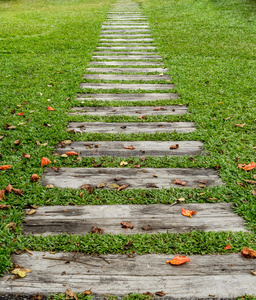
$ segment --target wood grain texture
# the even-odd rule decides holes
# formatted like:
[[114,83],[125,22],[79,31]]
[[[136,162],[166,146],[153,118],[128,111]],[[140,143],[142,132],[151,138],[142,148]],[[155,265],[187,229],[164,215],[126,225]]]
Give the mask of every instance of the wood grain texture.
[[69,129],[74,129],[80,133],[88,132],[99,133],[133,133],[137,134],[142,133],[146,133],[151,134],[165,132],[169,133],[174,131],[182,133],[188,133],[196,130],[194,123],[190,122],[138,122],[120,123],[114,122],[116,123],[96,122],[69,122]]
[[[94,157],[103,156],[107,155],[115,157],[136,157],[155,156],[159,157],[166,156],[174,156],[195,155],[199,155],[202,151],[203,147],[203,143],[196,141],[167,141],[169,142],[161,141],[98,141],[92,142],[80,141],[78,142],[72,142],[71,146],[66,146],[66,148],[58,148],[54,153],[62,154],[73,150],[80,154],[83,157]],[[178,144],[180,148],[176,149],[170,150],[170,146],[175,144]],[[131,150],[123,148],[131,145],[137,149]]]
[[149,91],[160,90],[169,90],[175,87],[175,85],[173,84],[147,84],[143,83],[141,84],[125,83],[80,83],[79,87],[84,88],[91,89],[110,90],[114,89],[129,90],[145,90]]
[[122,55],[156,55],[157,53],[158,52],[148,51],[144,51],[146,52],[140,51],[95,51],[94,50],[93,55],[105,54],[103,55],[119,55],[117,56]]
[[130,93],[132,94],[82,94],[78,95],[77,99],[80,100],[91,100],[112,101],[147,101],[166,100],[170,100],[174,99],[174,100],[179,98],[178,94],[174,93],[146,93],[134,94]]
[[140,38],[142,37],[135,38],[131,38],[133,37],[129,38],[128,37],[126,38],[112,38],[114,39],[106,38],[100,38],[99,42],[104,42],[113,43],[113,44],[117,42],[128,42],[126,43],[133,42],[140,42],[138,43],[142,42],[144,43],[148,42],[150,43],[154,41],[153,38]]
[[[87,68],[87,71],[97,73],[136,73],[148,73],[152,72],[164,73],[168,71],[168,69],[164,68],[125,68],[120,67],[110,68],[105,68],[99,67],[97,68]],[[159,76],[160,78],[160,75],[156,75]],[[126,74],[125,76],[127,76]]]
[[88,64],[91,65],[109,66],[118,66],[116,67],[123,66],[157,66],[161,67],[164,65],[160,63],[155,61],[92,61]]
[[153,50],[157,48],[154,46],[132,46],[134,47],[130,46],[115,46],[109,45],[111,46],[100,46],[96,47],[96,49],[103,50],[142,50],[144,51],[149,50]]
[[[35,214],[26,217],[23,229],[23,234],[43,235],[74,234],[85,235],[91,232],[92,227],[95,226],[104,230],[104,234],[119,234],[130,235],[140,233],[152,234],[169,232],[170,233],[184,233],[196,230],[209,232],[210,231],[224,231],[228,230],[233,232],[246,231],[243,220],[232,212],[230,203],[220,203],[218,204],[179,204],[175,206],[155,204],[151,205],[126,205],[62,206],[40,207]],[[198,212],[191,218],[185,217],[181,215],[181,207]],[[132,223],[134,227],[128,230],[120,226],[123,221]],[[142,229],[149,224],[150,229],[146,231]]]
[[184,186],[178,185],[173,183],[176,179],[186,181],[186,187],[191,188],[198,188],[200,184],[199,181],[206,181],[205,187],[214,186],[223,184],[216,171],[212,169],[195,169],[177,168],[173,169],[169,168],[145,168],[141,169],[133,168],[60,168],[59,173],[49,168],[46,168],[42,181],[42,185],[45,186],[49,184],[62,188],[71,188],[76,189],[85,184],[89,184],[96,187],[100,183],[106,183],[105,189],[112,189],[110,184],[117,183],[114,178],[122,178],[122,181],[118,182],[123,184],[128,185],[128,189],[153,189],[152,185],[153,183],[158,189],[174,187],[179,188],[184,188]]
[[[148,28],[134,28],[132,27],[128,28],[118,29],[111,27],[107,27],[107,29],[105,29],[101,30],[102,35],[103,34],[107,34],[122,33],[127,34],[132,32],[137,33],[141,33],[146,32],[144,33],[149,33],[152,31]],[[106,28],[105,26],[104,28]]]
[[[90,115],[109,116],[116,115],[135,116],[139,117],[141,115],[178,115],[187,113],[188,109],[186,106],[163,106],[159,107],[153,106],[124,106],[122,107],[76,107],[72,108],[71,113],[68,114],[71,115]],[[154,110],[154,109],[162,108],[162,110]]]
[[255,277],[250,274],[253,268],[251,260],[243,258],[239,253],[222,255],[190,255],[191,262],[178,266],[166,265],[166,261],[172,259],[174,255],[159,254],[135,255],[132,259],[126,255],[115,254],[94,256],[78,253],[57,253],[53,254],[33,251],[33,255],[25,254],[12,256],[12,261],[31,270],[25,278],[10,280],[11,274],[6,274],[0,281],[0,294],[14,294],[28,295],[58,293],[64,293],[67,288],[71,288],[73,292],[82,292],[87,289],[91,289],[93,295],[100,296],[107,294],[122,295],[136,292],[141,293],[149,292],[154,293],[163,290],[169,296],[175,298],[189,299],[193,298],[200,299],[207,299],[211,298],[220,299],[228,298],[232,299],[245,294],[255,295]]
[[94,55],[93,54],[92,59],[103,60],[162,60],[161,56],[157,55],[110,55]]
[[103,25],[102,27],[103,31],[109,29],[117,29],[121,28],[120,29],[124,28],[127,29],[132,29],[130,30],[134,29],[134,30],[138,28],[139,29],[144,29],[142,28],[149,29],[150,29],[150,26],[148,25],[134,25],[136,26],[130,25]]
[[170,81],[171,79],[171,77],[167,75],[166,76],[154,75],[131,75],[123,74],[125,75],[106,74],[86,74],[81,77],[87,79],[106,80],[111,80],[130,81],[139,81],[137,80],[146,81],[153,81],[157,80],[158,81],[163,80],[163,82]]
[[107,34],[101,33],[100,36],[102,38],[132,38],[152,38],[152,34],[150,33],[140,33],[142,34],[137,33],[129,34],[130,33],[114,34],[115,33]]

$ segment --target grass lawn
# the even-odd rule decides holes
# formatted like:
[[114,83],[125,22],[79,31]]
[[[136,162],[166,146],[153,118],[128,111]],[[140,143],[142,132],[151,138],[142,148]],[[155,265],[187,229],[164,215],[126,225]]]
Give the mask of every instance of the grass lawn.
[[[141,121],[194,121],[197,126],[197,131],[187,134],[172,133],[143,135],[74,134],[64,131],[69,121],[100,121],[113,122],[139,121],[134,117],[92,117],[67,116],[70,107],[85,105],[95,106],[100,105],[148,105],[148,103],[101,102],[87,101],[83,104],[75,99],[77,92],[82,92],[78,85],[98,41],[101,25],[109,8],[110,0],[61,0],[38,1],[0,1],[1,32],[0,37],[0,107],[1,111],[0,126],[0,165],[13,165],[10,169],[0,172],[0,191],[10,183],[15,188],[23,190],[23,195],[9,194],[0,203],[11,206],[6,210],[0,210],[1,221],[0,230],[0,274],[6,273],[11,266],[10,253],[25,249],[47,251],[73,251],[89,253],[126,253],[124,246],[130,239],[133,243],[129,250],[141,254],[145,253],[196,254],[238,252],[245,246],[256,249],[256,185],[250,184],[244,180],[256,180],[256,169],[249,171],[236,168],[238,163],[256,162],[256,91],[255,87],[256,61],[256,2],[248,0],[137,0],[148,19],[159,51],[163,58],[181,99],[172,101],[157,101],[150,104],[188,104],[190,114],[179,116],[153,116]],[[43,176],[43,169],[40,165],[41,157],[48,157],[56,167],[91,167],[102,162],[101,167],[120,167],[121,158],[84,158],[76,162],[73,158],[63,158],[54,155],[54,148],[58,142],[65,139],[80,140],[197,140],[205,143],[205,156],[148,158],[144,162],[139,158],[127,158],[128,168],[140,163],[144,167],[205,167],[218,169],[225,185],[201,190],[184,189],[154,190],[128,190],[118,191],[97,190],[91,195],[86,191],[82,197],[79,190],[63,189],[47,189],[40,186],[40,182],[31,184],[30,178],[33,173]],[[65,235],[49,237],[22,236],[23,209],[26,205],[109,204],[132,204],[171,203],[180,197],[185,197],[187,203],[233,202],[235,212],[245,219],[249,233],[215,232],[194,232],[186,234],[166,234],[122,236],[98,235],[75,236]],[[11,221],[17,224],[16,229],[4,229]],[[232,248],[226,252],[223,247],[232,243]],[[22,153],[31,154],[31,159],[24,158]],[[47,105],[52,106],[56,111],[47,111]],[[16,126],[15,130],[9,130],[7,125]],[[20,139],[19,146],[13,143]],[[242,128],[234,124],[245,124]],[[25,116],[17,116],[22,111]]]

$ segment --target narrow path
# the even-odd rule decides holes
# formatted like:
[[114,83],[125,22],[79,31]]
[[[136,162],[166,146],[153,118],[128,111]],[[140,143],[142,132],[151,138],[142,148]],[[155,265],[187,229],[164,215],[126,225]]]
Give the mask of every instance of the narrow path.
[[[179,298],[231,298],[250,293],[255,287],[255,280],[251,273],[251,263],[239,254],[219,255],[190,256],[191,262],[177,267],[166,263],[173,255],[150,254],[146,255],[105,255],[92,257],[85,254],[69,253],[51,253],[33,252],[33,254],[13,255],[13,261],[31,270],[24,279],[13,280],[8,273],[0,282],[0,293],[18,294],[36,294],[63,293],[69,287],[76,293],[91,289],[93,295],[140,293],[163,291],[170,297]],[[148,116],[181,115],[187,113],[187,106],[172,105],[171,101],[180,97],[171,91],[176,88],[154,44],[149,25],[136,3],[127,0],[117,2],[109,13],[103,26],[99,44],[94,54],[80,87],[85,92],[78,95],[77,101],[93,100],[100,101],[146,101],[146,106],[124,106],[74,107],[69,116],[82,116],[86,121],[86,116],[125,116],[138,117],[138,122],[70,122],[68,129],[78,134],[88,133],[129,134],[176,132],[188,133],[196,130],[195,124],[188,122],[141,122],[141,118]],[[64,206],[40,207],[35,215],[27,216],[23,230],[24,234],[44,235],[73,234],[86,235],[96,226],[105,234],[121,234],[125,235],[168,232],[173,233],[184,233],[196,230],[205,231],[246,231],[243,220],[231,211],[232,204],[223,203],[213,204],[187,204],[185,208],[198,211],[194,218],[186,218],[180,214],[181,206],[178,202],[175,206],[156,204],[157,205]],[[184,188],[199,188],[223,184],[216,171],[211,169],[163,168],[140,168],[135,168],[60,168],[57,172],[49,168],[45,172],[42,184],[63,188],[88,189],[91,193],[95,189],[117,189],[121,194],[123,189],[167,189],[171,187]],[[68,146],[61,145],[56,150],[56,155],[62,155],[69,151],[79,152],[82,157],[100,157],[106,155],[117,157],[157,157],[179,155],[200,155],[203,149],[203,143],[199,141],[96,141],[90,142],[86,141],[73,142]],[[169,104],[160,107],[152,106],[151,102],[157,100],[169,100]],[[131,222],[133,229],[124,229],[121,222]]]

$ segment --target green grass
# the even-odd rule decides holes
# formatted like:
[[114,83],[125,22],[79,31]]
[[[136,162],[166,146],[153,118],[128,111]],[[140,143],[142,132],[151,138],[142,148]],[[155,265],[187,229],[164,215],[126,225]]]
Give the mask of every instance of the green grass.
[[[1,34],[0,39],[0,106],[1,110],[0,127],[0,165],[7,164],[13,165],[11,169],[0,172],[0,190],[10,184],[25,191],[22,196],[11,194],[2,202],[11,206],[8,210],[0,211],[1,222],[0,229],[0,274],[4,273],[11,267],[10,254],[18,249],[68,251],[92,253],[125,253],[124,246],[129,239],[133,244],[129,250],[140,254],[149,253],[191,254],[224,253],[223,247],[232,242],[231,252],[238,252],[245,246],[256,248],[256,214],[255,198],[252,194],[253,186],[245,183],[244,187],[236,185],[254,177],[256,169],[248,172],[236,168],[238,163],[249,163],[256,160],[256,138],[255,134],[256,124],[255,58],[256,48],[256,4],[251,0],[179,0],[156,0],[138,1],[149,20],[157,46],[181,99],[170,101],[166,100],[147,103],[114,102],[76,101],[76,93],[85,91],[79,88],[79,84],[98,41],[101,26],[111,1],[106,0],[40,1],[0,1]],[[147,158],[143,163],[139,158],[126,158],[130,168],[139,163],[144,167],[217,167],[225,185],[201,190],[188,189],[150,190],[128,190],[118,191],[96,190],[91,196],[86,192],[80,198],[79,191],[68,189],[47,189],[29,180],[32,173],[43,174],[40,162],[42,155],[54,161],[54,166],[73,167],[90,167],[101,162],[103,167],[118,167],[122,159],[109,157],[97,158],[85,158],[76,163],[72,158],[64,159],[54,155],[56,144],[64,139],[81,140],[198,140],[204,142],[206,155],[192,158],[186,157]],[[128,204],[173,203],[178,197],[185,197],[187,202],[201,203],[212,202],[211,198],[217,198],[216,202],[234,202],[234,212],[244,218],[250,233],[214,232],[194,232],[186,234],[176,234],[96,236],[89,234],[83,237],[66,235],[47,237],[22,236],[21,226],[24,219],[23,207],[28,204],[40,205],[95,204]],[[187,135],[178,133],[145,135],[73,134],[65,131],[69,121],[96,121],[119,122],[140,121],[133,117],[88,117],[68,116],[67,112],[74,106],[114,105],[118,106],[180,104],[189,104],[189,114],[182,116],[159,116],[149,117],[142,122],[163,121],[191,121],[196,123],[197,131]],[[4,231],[4,226],[10,222],[17,222],[17,229]],[[6,123],[17,126],[15,130],[5,130]],[[47,112],[46,105],[52,106],[57,111]],[[243,128],[236,127],[233,123],[247,123]],[[28,160],[21,153],[29,153],[32,159]],[[13,142],[19,139],[22,143],[16,147]],[[48,144],[45,146],[37,146],[36,141]],[[21,110],[26,117],[16,116]]]

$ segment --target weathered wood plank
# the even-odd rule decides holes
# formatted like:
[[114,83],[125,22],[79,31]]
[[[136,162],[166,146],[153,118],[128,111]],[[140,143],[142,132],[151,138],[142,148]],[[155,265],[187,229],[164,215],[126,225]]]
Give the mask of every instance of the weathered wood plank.
[[157,53],[158,52],[147,51],[143,52],[145,51],[95,51],[94,50],[93,55],[105,54],[106,55],[156,55]]
[[[148,73],[153,72],[164,73],[168,71],[168,69],[164,68],[124,68],[120,67],[112,68],[103,68],[99,67],[97,68],[87,68],[88,71],[92,72],[111,73]],[[160,77],[162,75],[155,75]],[[127,76],[126,74],[125,76]]]
[[159,107],[151,106],[124,106],[120,107],[76,107],[72,108],[71,113],[68,114],[71,115],[75,115],[79,114],[88,115],[109,116],[116,115],[131,116],[150,115],[154,116],[155,115],[179,115],[187,113],[188,109],[186,106],[161,106],[161,110],[156,110],[154,109],[159,109]]
[[171,187],[184,188],[184,186],[173,184],[176,179],[181,180],[186,182],[186,187],[191,188],[198,188],[200,184],[199,181],[206,181],[205,187],[222,185],[222,182],[215,170],[209,169],[195,169],[177,168],[173,169],[169,168],[147,168],[143,169],[131,168],[60,168],[58,173],[48,167],[45,171],[42,181],[42,185],[45,186],[51,184],[56,187],[63,188],[71,188],[76,189],[85,184],[89,184],[93,186],[96,186],[101,183],[105,183],[106,185],[105,189],[111,189],[111,184],[117,184],[115,178],[122,178],[122,180],[117,183],[128,185],[128,189],[142,189],[165,188],[167,189]]
[[164,80],[164,82],[172,80],[171,79],[171,77],[167,75],[163,76],[157,75],[125,75],[105,74],[87,74],[83,75],[83,78],[88,79],[107,80],[121,80],[125,81],[136,80],[148,81],[157,80]]
[[162,60],[162,57],[158,55],[125,55],[121,56],[121,55],[116,56],[112,55],[111,56],[107,55],[104,56],[100,55],[94,55],[93,54],[92,59],[105,60]]
[[79,100],[91,100],[110,101],[146,101],[167,100],[174,100],[179,98],[178,94],[174,93],[143,93],[139,94],[81,94],[76,98]]
[[134,27],[128,28],[118,29],[110,27],[107,28],[109,29],[105,29],[101,30],[101,33],[106,34],[123,33],[127,33],[127,34],[132,32],[137,33],[141,33],[145,32],[147,33],[151,32],[151,30],[146,28],[132,28]]
[[153,50],[157,48],[154,46],[99,46],[97,47],[96,48],[96,49],[105,50],[142,50],[144,51],[149,50]]
[[156,61],[92,61],[88,64],[91,65],[98,65],[119,66],[117,67],[122,66],[157,66],[161,67],[164,65]]
[[113,43],[120,42],[141,42],[145,43],[148,42],[150,43],[154,41],[154,39],[152,38],[139,38],[141,37],[135,38],[130,38],[126,37],[128,38],[112,38],[114,39],[106,38],[100,38],[100,40],[98,41],[103,42]]
[[125,33],[121,34],[113,34],[115,33],[109,34],[101,33],[100,36],[102,38],[117,38],[115,37],[122,38],[141,38],[139,37],[149,38],[151,37],[152,39],[152,34],[150,33],[144,33],[138,34],[140,33],[128,34],[130,33],[124,34]]
[[122,295],[136,292],[141,293],[163,291],[173,298],[187,298],[208,299],[214,297],[214,299],[233,299],[246,294],[255,294],[255,277],[251,275],[252,265],[251,260],[245,259],[238,253],[223,255],[189,255],[191,261],[183,265],[175,266],[165,263],[175,255],[158,254],[138,255],[134,254],[132,258],[125,255],[111,254],[107,255],[93,256],[80,253],[49,253],[32,251],[33,255],[26,253],[22,255],[12,255],[12,261],[31,270],[25,278],[10,280],[11,274],[7,274],[0,280],[0,294],[5,295],[7,291],[13,295],[27,295],[59,293],[64,293],[67,288],[71,288],[73,292],[81,293],[86,289],[90,289],[94,295],[102,296],[107,294]]
[[[92,227],[95,226],[103,229],[105,234],[121,234],[128,235],[140,233],[154,234],[167,232],[172,233],[184,233],[196,230],[209,232],[214,230],[216,232],[227,230],[228,223],[228,230],[235,232],[241,231],[245,231],[244,221],[238,216],[233,213],[230,208],[231,204],[222,203],[220,204],[184,204],[175,206],[154,204],[152,205],[127,205],[63,206],[40,207],[35,214],[26,217],[23,229],[24,234],[42,235],[74,234],[85,235],[91,232]],[[193,218],[188,218],[181,215],[181,207],[198,212]],[[131,222],[135,228],[129,231],[120,225],[125,221]],[[149,224],[150,229],[146,231],[143,228]]]
[[123,28],[127,28],[132,30],[133,29],[137,29],[135,28],[142,29],[150,29],[150,26],[148,25],[135,25],[137,26],[129,25],[104,25],[102,26],[103,30],[108,29],[112,29],[110,28],[116,29]]
[[[58,148],[55,152],[59,154],[64,154],[68,151],[72,151],[73,150],[80,154],[83,157],[99,157],[107,155],[115,157],[136,157],[155,156],[159,157],[166,156],[174,156],[195,155],[199,155],[202,151],[203,147],[203,143],[196,141],[167,141],[169,142],[161,141],[100,141],[90,142],[80,141],[78,142],[72,142],[71,146],[66,146],[66,148]],[[175,144],[178,144],[180,148],[176,149],[170,150],[170,146]],[[136,148],[133,150],[125,149],[125,147],[133,145],[132,146]]]
[[119,83],[80,83],[80,85],[79,86],[83,88],[96,89],[101,89],[108,90],[115,89],[134,90],[169,90],[175,87],[175,85],[173,84],[144,84],[146,83],[140,84],[135,84],[123,83],[125,84]]

